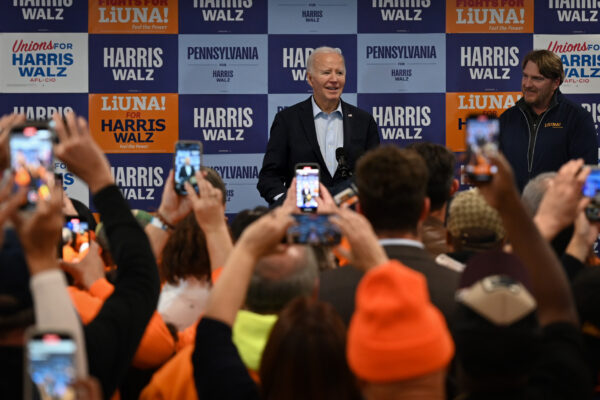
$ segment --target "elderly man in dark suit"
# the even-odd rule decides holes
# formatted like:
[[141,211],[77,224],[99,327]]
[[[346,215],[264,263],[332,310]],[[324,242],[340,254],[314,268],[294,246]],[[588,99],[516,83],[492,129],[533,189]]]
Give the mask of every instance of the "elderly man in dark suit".
[[[271,128],[270,137],[260,173],[257,187],[262,197],[272,205],[282,202],[288,187],[295,173],[294,167],[298,163],[318,163],[320,170],[321,182],[330,190],[343,183],[345,177],[338,169],[337,149],[342,148],[347,168],[353,171],[356,160],[367,150],[380,144],[377,126],[372,116],[366,112],[342,101],[341,96],[345,84],[346,72],[344,58],[338,49],[327,47],[318,47],[307,59],[307,80],[313,89],[313,94],[309,99],[283,110],[276,115]],[[338,149],[338,157],[342,152]]]

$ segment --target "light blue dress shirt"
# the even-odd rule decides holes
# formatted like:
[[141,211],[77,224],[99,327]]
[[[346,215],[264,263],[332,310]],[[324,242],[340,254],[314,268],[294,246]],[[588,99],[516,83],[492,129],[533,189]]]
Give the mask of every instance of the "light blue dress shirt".
[[336,158],[336,149],[343,146],[343,117],[341,105],[341,101],[339,101],[337,109],[328,114],[321,110],[314,100],[314,97],[311,97],[312,108],[318,144],[322,155],[328,170],[333,178],[338,165]]

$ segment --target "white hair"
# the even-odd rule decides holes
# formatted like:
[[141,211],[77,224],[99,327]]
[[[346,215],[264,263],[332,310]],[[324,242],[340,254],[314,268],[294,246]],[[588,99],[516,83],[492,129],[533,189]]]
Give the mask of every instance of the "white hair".
[[344,63],[345,68],[345,60],[341,50],[342,49],[325,46],[322,46],[317,48],[311,53],[307,59],[306,66],[307,71],[311,73],[314,62],[315,55],[322,54],[337,54],[341,56]]

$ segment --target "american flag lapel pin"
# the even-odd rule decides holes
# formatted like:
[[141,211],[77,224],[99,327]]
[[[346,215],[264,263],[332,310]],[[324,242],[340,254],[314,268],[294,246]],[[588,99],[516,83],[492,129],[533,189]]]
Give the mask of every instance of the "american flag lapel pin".
[[351,118],[352,116],[352,114],[348,114],[348,117]]

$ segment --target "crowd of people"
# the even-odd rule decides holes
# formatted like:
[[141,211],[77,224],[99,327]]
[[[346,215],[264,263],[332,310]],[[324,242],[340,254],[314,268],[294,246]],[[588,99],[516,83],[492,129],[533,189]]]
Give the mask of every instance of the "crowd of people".
[[[29,379],[24,363],[26,328],[71,333],[76,346],[72,395],[80,399],[482,399],[593,399],[600,369],[600,270],[593,250],[599,228],[584,215],[590,199],[582,196],[582,187],[590,170],[581,160],[570,160],[557,171],[534,178],[520,195],[510,166],[501,154],[492,157],[498,170],[491,181],[457,193],[454,154],[442,145],[421,142],[406,149],[385,145],[370,150],[357,161],[354,177],[359,196],[357,210],[337,206],[325,186],[321,185],[317,212],[327,214],[345,237],[337,248],[286,243],[286,233],[298,211],[293,179],[281,207],[245,209],[229,225],[225,214],[225,184],[213,169],[195,171],[198,193],[186,182],[186,197],[175,193],[173,170],[167,178],[159,208],[153,215],[130,208],[113,180],[107,158],[91,137],[86,121],[70,112],[65,119],[55,114],[57,140],[53,154],[89,186],[99,221],[83,206],[68,199],[57,185],[34,211],[20,212],[24,191],[14,192],[8,157],[8,136],[12,127],[23,122],[24,116],[12,115],[0,118],[0,167],[5,177],[0,188],[0,312],[1,398],[19,399]],[[95,232],[81,260],[60,260],[57,256],[65,215],[87,221]]]

